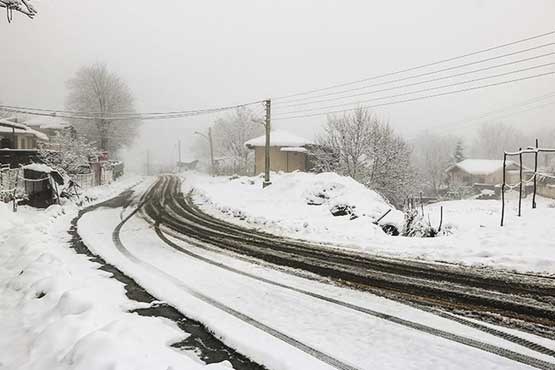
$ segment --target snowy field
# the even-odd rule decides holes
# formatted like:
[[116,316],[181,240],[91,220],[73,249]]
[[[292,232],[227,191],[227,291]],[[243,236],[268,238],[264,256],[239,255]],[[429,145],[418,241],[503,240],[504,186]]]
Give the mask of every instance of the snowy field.
[[[555,234],[551,225],[555,217],[555,200],[538,197],[538,208],[532,211],[530,197],[523,201],[523,217],[517,218],[518,199],[514,193],[508,194],[505,228],[499,227],[501,203],[497,200],[466,200],[442,202],[425,207],[425,215],[436,228],[439,223],[439,207],[444,206],[443,230],[449,230],[449,234],[434,238],[418,238],[396,237],[387,235],[372,222],[392,207],[377,194],[349,178],[342,177],[335,174],[283,173],[272,175],[272,186],[262,189],[262,177],[244,177],[236,178],[220,177],[212,178],[201,174],[187,173],[184,177],[183,191],[187,192],[194,188],[194,200],[204,211],[217,217],[245,226],[258,228],[276,234],[325,243],[330,243],[375,254],[458,263],[477,266],[488,266],[516,271],[555,274]],[[355,212],[359,217],[351,220],[349,216],[334,217],[329,211],[337,203],[346,203],[356,205]],[[394,210],[379,223],[403,224],[403,213]],[[307,201],[324,190],[329,196],[322,205],[309,205]]]
[[[11,204],[0,203],[0,369],[13,370],[31,369],[35,370],[68,369],[106,370],[113,369],[200,369],[205,367],[167,345],[183,339],[183,332],[173,323],[164,319],[143,317],[127,312],[132,309],[141,308],[140,304],[127,298],[122,283],[110,278],[108,273],[97,269],[98,265],[89,261],[86,256],[76,254],[69,246],[70,236],[67,231],[73,218],[77,215],[79,208],[67,201],[63,206],[54,205],[43,211],[24,206],[19,208],[17,213],[12,213]],[[98,187],[87,190],[85,194],[100,201],[115,195],[138,182],[140,178],[125,178],[109,186]]]

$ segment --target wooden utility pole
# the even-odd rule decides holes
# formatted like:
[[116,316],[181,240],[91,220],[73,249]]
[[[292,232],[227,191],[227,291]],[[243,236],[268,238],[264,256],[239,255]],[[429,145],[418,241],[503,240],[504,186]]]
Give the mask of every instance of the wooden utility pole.
[[264,177],[263,188],[267,187],[267,186],[271,185],[270,176],[270,143],[271,121],[271,99],[267,99],[265,102],[266,111],[265,120],[265,172]]
[[507,155],[508,154],[504,153],[503,164],[503,180],[501,188],[502,209],[501,210],[501,219],[500,226],[502,227],[504,223],[505,203],[505,196],[506,176],[506,163]]
[[537,182],[538,160],[538,151],[539,143],[538,139],[536,139],[535,144],[536,151],[535,152],[535,156],[534,175],[533,196],[532,201],[532,208],[535,209],[536,207],[536,202]]
[[518,213],[519,218],[521,215],[522,194],[523,188],[523,169],[522,167],[523,165],[522,148],[519,148],[519,167],[520,165],[519,177],[520,181],[519,186],[519,194]]
[[215,166],[214,154],[213,145],[213,140],[211,127],[209,127],[208,132],[208,138],[210,150],[211,166],[211,173],[213,177],[216,175]]

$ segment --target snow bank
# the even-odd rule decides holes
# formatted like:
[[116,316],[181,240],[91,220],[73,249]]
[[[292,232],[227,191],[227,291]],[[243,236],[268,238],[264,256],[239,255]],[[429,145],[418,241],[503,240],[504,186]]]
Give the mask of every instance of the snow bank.
[[[280,235],[291,236],[324,242],[339,241],[347,243],[357,240],[373,240],[387,238],[381,228],[372,223],[390,209],[394,209],[381,222],[400,226],[403,218],[402,213],[396,210],[378,194],[350,178],[331,173],[317,174],[297,172],[293,173],[272,173],[272,186],[262,189],[262,177],[243,177],[232,179],[223,177],[213,178],[201,175],[187,175],[184,182],[185,190],[195,187],[195,200],[207,211],[234,222],[246,223]],[[350,206],[358,218],[352,219],[348,216],[333,216],[331,210],[334,206]]]
[[[218,178],[187,174],[184,184],[184,192],[194,187],[195,201],[207,213],[244,226],[255,227],[278,235],[289,236],[317,242],[326,242],[343,247],[356,249],[375,254],[415,259],[422,259],[478,266],[487,266],[517,271],[555,274],[555,236],[549,220],[555,220],[555,200],[538,197],[538,209],[530,209],[530,198],[524,200],[523,217],[516,217],[518,200],[515,194],[507,194],[506,227],[499,227],[501,205],[499,200],[466,200],[443,202],[425,207],[425,216],[435,228],[439,225],[440,206],[444,206],[443,230],[449,230],[449,234],[434,238],[417,238],[393,237],[386,235],[372,221],[391,207],[379,195],[351,179],[332,174],[289,173],[272,175],[272,186],[262,189],[260,177],[241,177],[236,179]],[[348,216],[334,217],[329,212],[329,206],[342,203],[356,205],[355,211],[360,217],[351,221]],[[400,211],[393,211],[379,223],[391,223],[400,227],[404,219]],[[317,204],[320,192],[330,195],[321,206],[308,205],[305,200],[312,198]]]
[[[0,202],[0,313],[0,369],[91,369],[95,370],[114,369],[199,369],[204,367],[168,345],[183,339],[183,333],[173,322],[163,319],[138,316],[127,311],[145,305],[130,300],[126,297],[123,285],[104,272],[97,269],[98,265],[89,261],[86,256],[76,254],[68,245],[70,236],[67,232],[71,221],[78,211],[77,207],[69,202],[62,206],[54,205],[45,210],[20,207],[17,213],[12,213],[11,206]],[[137,178],[129,178],[104,187],[91,189],[87,196],[103,199],[137,182]]]

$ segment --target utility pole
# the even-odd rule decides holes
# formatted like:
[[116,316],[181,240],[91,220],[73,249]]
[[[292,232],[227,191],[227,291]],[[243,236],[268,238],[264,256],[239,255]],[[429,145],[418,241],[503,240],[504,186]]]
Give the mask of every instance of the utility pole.
[[215,163],[214,159],[213,142],[211,127],[209,127],[208,132],[208,137],[210,150],[211,164],[211,169],[212,175],[214,178],[215,174]]
[[263,188],[267,187],[267,186],[271,185],[270,176],[270,142],[271,120],[271,99],[267,99],[265,102],[266,113],[265,118],[265,172],[264,177]]
[[181,140],[178,140],[178,161],[180,164],[182,160],[181,151]]

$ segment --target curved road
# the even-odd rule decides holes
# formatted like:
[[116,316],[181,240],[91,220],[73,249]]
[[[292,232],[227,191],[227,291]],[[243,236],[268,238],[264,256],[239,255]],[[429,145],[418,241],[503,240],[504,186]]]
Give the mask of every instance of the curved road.
[[426,263],[379,257],[277,236],[227,223],[209,216],[198,209],[189,196],[181,194],[181,180],[175,176],[162,176],[144,196],[144,205],[142,210],[147,218],[207,248],[214,248],[282,266],[308,271],[350,286],[369,291],[404,302],[410,302],[417,305],[480,317],[487,320],[522,328],[554,339],[555,317],[555,279],[549,277],[533,276],[481,269],[466,268],[454,265]]

